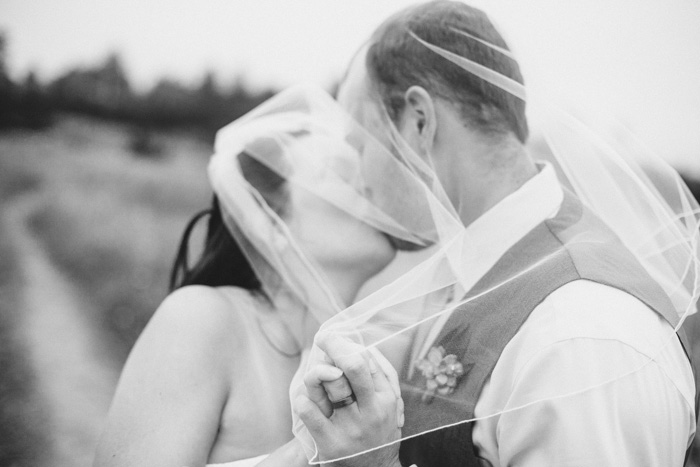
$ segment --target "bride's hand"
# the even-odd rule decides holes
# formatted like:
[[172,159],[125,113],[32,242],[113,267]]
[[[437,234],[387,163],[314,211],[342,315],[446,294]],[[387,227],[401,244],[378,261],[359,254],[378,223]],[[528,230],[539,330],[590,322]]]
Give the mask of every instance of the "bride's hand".
[[[323,381],[314,375],[328,365],[320,364],[311,367],[305,378],[305,382],[309,396],[301,395],[297,397],[295,405],[299,416],[314,439],[319,453],[319,460],[328,460],[354,455],[385,444],[394,443],[384,448],[376,450],[338,462],[337,465],[382,467],[399,465],[398,458],[399,441],[403,422],[403,403],[400,395],[396,371],[379,352],[369,351],[346,339],[335,336],[319,337],[317,344],[344,374],[351,387],[356,401],[333,410],[323,387]],[[343,393],[342,388],[337,388],[339,393]]]

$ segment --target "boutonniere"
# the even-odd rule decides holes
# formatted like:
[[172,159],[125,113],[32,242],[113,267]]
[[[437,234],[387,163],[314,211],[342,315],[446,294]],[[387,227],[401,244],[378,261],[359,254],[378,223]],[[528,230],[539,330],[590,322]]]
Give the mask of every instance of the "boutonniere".
[[464,375],[464,367],[454,354],[445,355],[445,349],[441,346],[430,348],[425,358],[415,363],[416,367],[423,375],[426,379],[426,388],[421,400],[425,403],[431,403],[436,393],[443,396],[453,393],[457,385],[459,378]]

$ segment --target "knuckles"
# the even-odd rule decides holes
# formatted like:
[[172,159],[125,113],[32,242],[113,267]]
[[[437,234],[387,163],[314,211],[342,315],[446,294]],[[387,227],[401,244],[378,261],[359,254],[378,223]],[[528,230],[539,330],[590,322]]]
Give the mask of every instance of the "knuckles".
[[304,385],[309,388],[315,387],[319,385],[320,381],[318,377],[317,372],[315,368],[312,368],[309,372],[305,373],[303,379]]
[[311,407],[305,399],[298,399],[296,403],[296,407],[295,409],[297,414],[303,419],[307,419],[312,414]]
[[338,365],[344,372],[347,376],[351,377],[355,377],[363,375],[368,372],[368,368],[366,362],[361,356],[357,355],[350,355],[338,360]]

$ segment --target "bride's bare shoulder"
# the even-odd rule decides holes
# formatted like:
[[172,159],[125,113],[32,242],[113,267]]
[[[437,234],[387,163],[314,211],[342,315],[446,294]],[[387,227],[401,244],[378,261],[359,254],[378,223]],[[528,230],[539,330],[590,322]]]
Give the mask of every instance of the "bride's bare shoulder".
[[229,348],[236,345],[243,336],[241,332],[242,325],[240,321],[242,309],[252,306],[248,292],[242,289],[229,291],[220,288],[196,285],[183,287],[172,292],[160,305],[149,322],[139,340],[152,341],[185,347],[191,349],[202,348],[200,350]]
[[159,306],[132,349],[122,372],[115,400],[119,400],[122,408],[128,406],[127,412],[133,411],[136,406],[145,413],[153,407],[161,407],[164,400],[184,408],[196,406],[200,411],[213,410],[217,417],[227,399],[240,356],[246,355],[244,347],[246,343],[245,330],[240,330],[240,313],[236,312],[236,306],[252,306],[243,302],[246,296],[243,290],[239,300],[233,300],[215,288],[200,286],[190,286],[174,291]]
[[248,291],[234,287],[214,287],[199,285],[190,285],[178,289],[169,294],[156,312],[175,313],[180,313],[188,315],[192,313],[201,318],[205,315],[213,315],[209,318],[215,318],[219,315],[225,315],[230,314],[230,310],[239,306],[248,306],[244,303],[237,304],[236,301],[231,299],[232,296],[239,297],[242,301],[250,294]]

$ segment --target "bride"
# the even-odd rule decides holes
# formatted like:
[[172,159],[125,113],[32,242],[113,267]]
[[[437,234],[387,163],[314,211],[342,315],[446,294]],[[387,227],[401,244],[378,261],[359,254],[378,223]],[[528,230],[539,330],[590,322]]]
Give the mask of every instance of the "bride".
[[[204,250],[192,269],[187,267],[187,247],[190,230],[202,214],[194,218],[186,230],[173,271],[172,292],[159,307],[138,340],[125,364],[96,454],[95,466],[194,466],[253,458],[274,450],[292,439],[289,385],[320,324],[353,302],[363,284],[387,266],[395,257],[397,245],[428,245],[430,234],[423,217],[414,215],[421,206],[408,196],[416,182],[388,152],[380,150],[323,92],[298,87],[284,92],[219,132],[209,172],[214,194]],[[292,448],[276,453],[278,465],[307,464],[302,452]],[[372,181],[381,174],[390,174],[394,182],[388,189],[406,192],[401,201],[382,192],[387,184]],[[326,380],[336,380],[343,373],[329,366]]]

